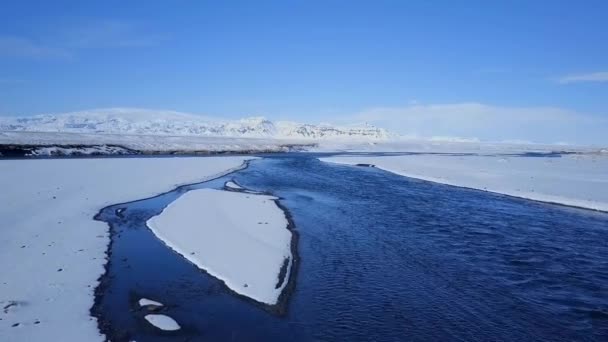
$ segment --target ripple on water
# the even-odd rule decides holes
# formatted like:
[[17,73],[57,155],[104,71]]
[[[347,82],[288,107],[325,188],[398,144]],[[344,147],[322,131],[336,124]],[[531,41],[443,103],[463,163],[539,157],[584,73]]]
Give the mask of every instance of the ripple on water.
[[460,340],[465,341],[608,340],[608,215],[532,202],[483,192],[412,180],[375,169],[324,164],[305,154],[257,160],[247,169],[202,186],[222,188],[226,181],[234,179],[242,186],[259,191],[270,191],[284,199],[280,202],[290,210],[299,234],[300,269],[287,316],[277,317],[229,293],[222,284],[175,256],[154,238],[141,223],[189,188],[155,199],[124,205],[123,219],[107,211],[115,231],[109,270],[111,277],[99,306],[100,315],[115,330],[129,331],[134,339],[165,341],[164,337],[143,333],[128,311],[129,293],[173,304],[166,312],[184,327],[180,336],[212,340],[369,341],[397,341]]

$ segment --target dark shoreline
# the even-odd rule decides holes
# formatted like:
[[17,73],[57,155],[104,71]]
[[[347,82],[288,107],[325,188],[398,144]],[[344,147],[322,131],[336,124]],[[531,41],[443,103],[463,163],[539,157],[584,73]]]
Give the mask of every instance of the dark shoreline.
[[[38,159],[61,158],[108,158],[142,156],[201,156],[224,155],[239,155],[284,153],[293,152],[301,152],[317,146],[316,142],[308,144],[283,144],[279,145],[275,148],[266,148],[254,149],[214,151],[215,150],[138,150],[115,144],[93,144],[89,145],[83,144],[0,144],[0,159]],[[60,150],[48,155],[35,155],[36,151],[45,148],[56,148]],[[99,149],[90,153],[83,152],[84,149]],[[115,149],[115,152],[104,152],[103,149]],[[76,150],[70,152],[62,151],[60,149],[71,149]]]
[[[110,266],[112,265],[112,247],[115,242],[117,231],[113,223],[102,219],[102,214],[106,209],[131,203],[155,198],[194,185],[206,183],[226,176],[233,173],[246,169],[249,165],[251,161],[247,160],[239,167],[200,182],[182,185],[172,190],[153,196],[128,202],[109,205],[101,209],[94,217],[95,220],[107,223],[109,227],[109,235],[110,239],[105,254],[104,272],[98,279],[98,284],[94,291],[94,304],[90,309],[90,313],[97,321],[98,329],[105,337],[106,341],[128,341],[130,337],[126,332],[113,330],[108,321],[104,319],[101,309],[101,301],[103,296],[107,290],[112,277],[109,273]],[[278,208],[282,210],[288,223],[286,228],[292,233],[290,247],[292,258],[286,285],[279,296],[276,304],[272,305],[259,302],[251,298],[238,293],[229,288],[221,279],[217,279],[223,284],[224,289],[239,298],[267,312],[281,317],[286,315],[288,310],[289,299],[295,290],[296,281],[299,265],[298,245],[299,235],[295,227],[291,214],[288,209],[279,202],[283,198],[273,195],[268,191],[260,192],[247,189],[231,189],[224,187],[224,190],[255,194],[271,195],[277,198],[273,200]],[[123,210],[115,212],[116,217],[123,217],[124,207]],[[193,264],[200,271],[216,279],[204,270]],[[171,249],[175,253],[179,254],[186,262],[190,262],[184,256]],[[162,240],[158,240],[164,244]]]

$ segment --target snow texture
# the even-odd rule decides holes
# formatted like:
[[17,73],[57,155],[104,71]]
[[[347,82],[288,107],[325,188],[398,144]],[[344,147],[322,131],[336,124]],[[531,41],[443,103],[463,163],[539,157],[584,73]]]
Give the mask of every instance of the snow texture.
[[362,164],[372,164],[379,168],[404,176],[440,183],[489,191],[522,198],[604,211],[608,211],[608,157],[598,154],[576,155],[557,157],[484,156],[413,155],[395,156],[344,156],[321,158],[322,161],[351,165]]
[[89,311],[94,301],[94,292],[99,277],[103,274],[109,240],[109,228],[106,223],[92,220],[100,209],[109,205],[140,199],[171,190],[180,185],[202,181],[240,167],[248,157],[200,157],[192,158],[52,159],[24,160],[0,160],[0,219],[0,268],[2,272],[0,279],[0,341],[104,341]]
[[283,212],[275,203],[276,197],[264,195],[255,195],[210,189],[201,189],[188,192],[172,203],[160,214],[150,219],[148,225],[154,234],[174,250],[211,275],[221,280],[235,292],[260,302],[272,305],[277,303],[279,297],[289,278],[289,272],[278,288],[280,270],[285,260],[289,259],[288,273],[291,266],[291,244],[292,234],[287,228],[288,222]]
[[144,317],[149,323],[158,328],[165,331],[176,331],[180,329],[179,324],[172,318],[166,315],[160,314],[149,314]]

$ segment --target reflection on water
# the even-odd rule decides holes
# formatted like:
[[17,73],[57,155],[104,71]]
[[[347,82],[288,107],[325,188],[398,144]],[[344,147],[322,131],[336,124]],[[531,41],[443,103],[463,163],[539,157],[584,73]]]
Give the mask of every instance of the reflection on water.
[[[286,155],[254,161],[249,168],[211,182],[184,188],[152,199],[106,208],[100,218],[112,223],[114,231],[107,281],[94,311],[105,322],[104,331],[119,340],[131,338],[140,341],[207,340],[263,341],[276,340],[326,341],[477,340],[600,340],[608,338],[608,215],[506,197],[494,194],[409,179],[375,169],[324,164],[307,155]],[[145,221],[191,187],[222,187],[224,181],[234,178],[246,188],[271,192],[283,198],[280,202],[290,210],[299,233],[300,270],[286,316],[278,317],[232,294],[217,280],[200,271],[167,248],[145,228]],[[177,320],[184,329],[175,335],[160,335],[141,319],[142,313],[133,304],[140,296],[167,303],[166,313]],[[127,208],[117,216],[117,208]]]

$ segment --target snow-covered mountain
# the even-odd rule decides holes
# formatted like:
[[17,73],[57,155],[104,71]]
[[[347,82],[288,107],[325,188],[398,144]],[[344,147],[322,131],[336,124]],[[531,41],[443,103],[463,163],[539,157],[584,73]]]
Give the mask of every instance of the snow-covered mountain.
[[41,115],[29,117],[0,117],[0,131],[43,132],[123,134],[228,137],[242,137],[296,139],[342,139],[365,140],[386,140],[394,136],[385,130],[367,124],[355,126],[340,127],[326,124],[317,125],[296,123],[283,121],[273,122],[262,117],[254,117],[237,120],[220,120],[201,116],[169,111],[156,111],[137,109],[114,108],[110,109],[77,112],[55,115]]

